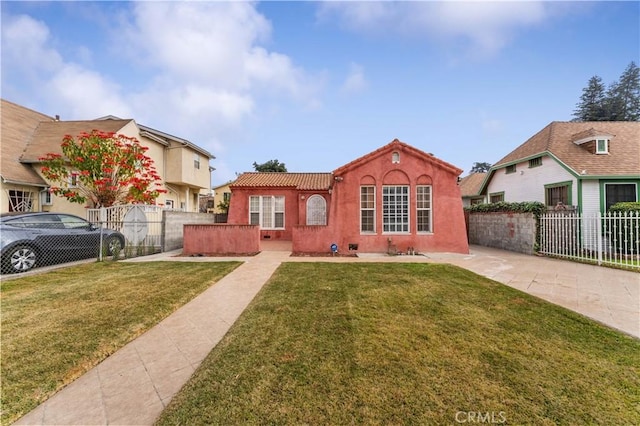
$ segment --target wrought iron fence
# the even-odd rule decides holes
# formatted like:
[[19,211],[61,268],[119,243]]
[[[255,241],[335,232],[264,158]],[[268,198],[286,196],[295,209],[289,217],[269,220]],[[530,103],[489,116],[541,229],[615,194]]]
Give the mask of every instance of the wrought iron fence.
[[640,270],[640,214],[636,212],[629,212],[583,215],[573,212],[554,212],[540,216],[540,242],[539,253],[551,256],[595,263],[599,265],[604,264],[615,265],[626,268]]

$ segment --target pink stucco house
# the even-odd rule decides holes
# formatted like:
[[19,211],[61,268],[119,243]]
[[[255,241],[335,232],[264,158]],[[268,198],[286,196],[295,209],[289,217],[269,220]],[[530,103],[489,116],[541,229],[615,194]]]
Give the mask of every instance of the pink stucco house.
[[[293,253],[329,253],[334,247],[339,253],[396,252],[448,252],[469,253],[461,196],[457,181],[462,170],[396,139],[390,143],[329,173],[244,173],[230,186],[232,194],[226,231],[220,228],[219,232],[245,232],[242,238],[291,241]],[[247,231],[247,224],[256,231]]]

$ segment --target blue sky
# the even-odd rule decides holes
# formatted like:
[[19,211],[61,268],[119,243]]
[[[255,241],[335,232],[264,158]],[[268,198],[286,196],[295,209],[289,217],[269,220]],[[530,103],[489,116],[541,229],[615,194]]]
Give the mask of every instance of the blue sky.
[[551,121],[568,121],[590,76],[599,75],[607,85],[618,79],[630,62],[640,63],[640,2],[592,2],[508,1],[314,2],[2,2],[2,98],[47,114],[82,120],[114,114],[189,140],[214,154],[212,182],[214,186],[234,178],[236,172],[253,171],[252,163],[277,159],[293,172],[328,172],[397,138],[455,165],[467,174],[474,162],[496,162]]

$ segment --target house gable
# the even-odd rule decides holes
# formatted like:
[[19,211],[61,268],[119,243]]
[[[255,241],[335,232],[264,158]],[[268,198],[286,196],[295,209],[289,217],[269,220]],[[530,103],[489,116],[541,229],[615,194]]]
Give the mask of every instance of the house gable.
[[352,161],[334,170],[333,174],[338,178],[343,174],[364,164],[369,164],[375,159],[385,156],[392,164],[396,164],[401,167],[403,155],[409,155],[416,158],[420,158],[426,162],[437,166],[450,172],[457,176],[461,174],[462,170],[444,161],[437,158],[431,154],[424,152],[394,138],[393,141],[386,145]]

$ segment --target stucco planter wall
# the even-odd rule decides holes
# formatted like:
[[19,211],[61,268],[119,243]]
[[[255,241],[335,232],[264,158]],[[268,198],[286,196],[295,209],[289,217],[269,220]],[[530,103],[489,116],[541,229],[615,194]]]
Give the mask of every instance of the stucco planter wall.
[[258,253],[260,250],[260,232],[258,226],[252,225],[203,224],[186,224],[184,227],[184,238],[183,255],[245,255]]

